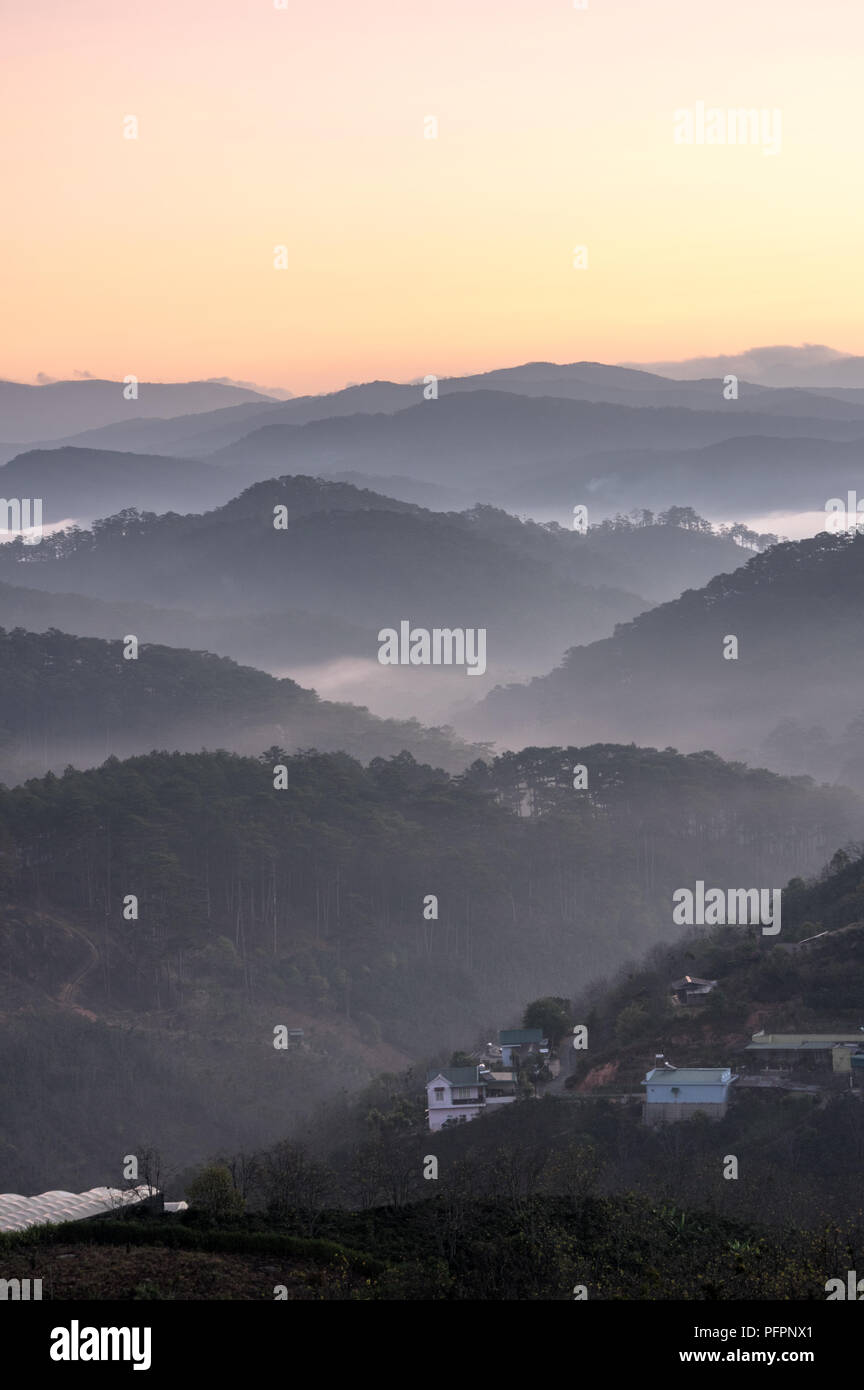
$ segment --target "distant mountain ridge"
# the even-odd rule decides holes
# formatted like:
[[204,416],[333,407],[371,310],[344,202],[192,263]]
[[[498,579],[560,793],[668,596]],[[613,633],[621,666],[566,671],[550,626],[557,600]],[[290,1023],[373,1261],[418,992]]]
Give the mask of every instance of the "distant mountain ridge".
[[[357,414],[394,414],[424,401],[424,384],[373,381],[316,396],[298,397],[282,402],[261,395],[243,404],[217,403],[213,409],[184,412],[166,408],[162,399],[159,408],[142,411],[133,402],[113,420],[88,422],[79,433],[59,437],[34,425],[25,437],[38,445],[88,447],[199,456],[230,447],[256,428],[266,425],[300,425]],[[530,363],[458,377],[441,377],[436,386],[440,397],[490,390],[531,397],[541,396],[639,408],[667,406],[691,410],[723,410],[724,370],[706,368],[700,379],[687,376],[678,379],[653,372],[590,362],[565,363]],[[836,397],[830,390],[778,389],[742,377],[738,385],[740,407],[779,417],[864,418],[864,401],[839,384]]]
[[176,383],[153,383],[142,381],[134,383],[135,397],[127,398],[125,382],[89,378],[82,380],[60,381],[37,385],[0,380],[0,435],[5,443],[17,441],[21,443],[45,439],[135,418],[194,414],[251,401],[267,402],[273,399],[255,390],[211,381]]
[[[103,387],[112,389],[109,421],[86,419],[87,428],[61,438],[31,430],[31,448],[0,443],[0,490],[10,496],[41,496],[51,521],[74,517],[85,521],[133,506],[147,510],[205,510],[251,483],[290,473],[375,478],[386,492],[388,476],[401,480],[391,489],[411,497],[411,482],[436,506],[482,503],[560,517],[578,503],[593,505],[596,517],[639,506],[661,509],[686,501],[704,513],[725,519],[774,511],[818,512],[828,498],[856,485],[864,439],[864,387],[771,387],[741,380],[730,399],[722,375],[677,381],[653,373],[589,362],[532,363],[437,381],[437,399],[427,399],[428,386],[375,381],[319,396],[277,400],[220,383],[201,383],[194,414],[182,408],[184,386],[173,400],[147,394],[176,388],[142,388],[138,402],[125,402],[113,383],[67,382],[80,414]],[[220,392],[215,409],[204,408],[208,392]],[[55,387],[27,387],[29,393],[53,391]],[[138,406],[146,396],[150,418]]]

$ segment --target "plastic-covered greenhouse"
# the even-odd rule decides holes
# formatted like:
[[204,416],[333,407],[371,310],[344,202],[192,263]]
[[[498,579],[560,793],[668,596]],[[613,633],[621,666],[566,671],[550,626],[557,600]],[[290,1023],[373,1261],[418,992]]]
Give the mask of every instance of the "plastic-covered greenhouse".
[[0,1231],[8,1232],[22,1230],[39,1223],[57,1223],[86,1218],[125,1208],[157,1195],[156,1191],[145,1184],[135,1188],[121,1189],[98,1187],[78,1194],[57,1190],[30,1197],[10,1193],[0,1194]]

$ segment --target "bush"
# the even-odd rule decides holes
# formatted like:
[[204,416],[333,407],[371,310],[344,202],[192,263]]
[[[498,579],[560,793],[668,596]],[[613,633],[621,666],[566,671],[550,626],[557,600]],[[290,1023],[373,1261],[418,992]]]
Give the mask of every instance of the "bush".
[[186,1197],[192,1207],[200,1209],[211,1219],[218,1221],[239,1217],[243,1213],[244,1199],[234,1186],[230,1172],[226,1167],[219,1165],[211,1165],[206,1168],[187,1186]]

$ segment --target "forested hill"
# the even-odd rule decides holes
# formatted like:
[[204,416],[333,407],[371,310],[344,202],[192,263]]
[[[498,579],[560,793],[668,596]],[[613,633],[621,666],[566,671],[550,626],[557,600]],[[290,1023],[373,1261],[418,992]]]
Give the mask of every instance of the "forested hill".
[[[0,548],[0,579],[29,587],[193,608],[207,615],[233,616],[239,628],[245,615],[297,607],[359,625],[366,634],[366,655],[376,661],[378,631],[407,619],[423,627],[485,628],[490,665],[529,673],[548,665],[568,643],[603,636],[647,606],[644,599],[604,583],[592,586],[586,564],[566,563],[564,551],[578,563],[578,548],[569,532],[555,542],[537,526],[516,551],[501,527],[486,527],[481,516],[437,513],[341,484],[308,478],[281,478],[254,488],[226,506],[202,515],[153,515],[127,511],[94,524],[92,531],[73,530],[30,545],[16,541]],[[272,660],[280,671],[290,670],[293,652],[274,648]],[[520,532],[518,519],[509,518],[509,531]]]
[[[719,882],[782,884],[791,874],[809,872],[861,825],[862,807],[851,794],[724,763],[714,756],[599,747],[540,750],[475,765],[456,779],[404,755],[363,766],[343,753],[287,755],[273,748],[257,759],[223,753],[153,754],[0,791],[0,950],[5,965],[0,1007],[14,1033],[16,1067],[3,1080],[4,1127],[15,1152],[40,1172],[31,1135],[56,1122],[55,1182],[71,1182],[70,1171],[100,1170],[114,1135],[156,1135],[179,1162],[198,1159],[222,1142],[250,1143],[285,1134],[286,1120],[346,1083],[345,1053],[355,1080],[364,1047],[386,1046],[419,1060],[520,1013],[526,999],[588,981],[680,932],[671,919],[672,892],[698,875]],[[310,1051],[274,1072],[273,1026],[298,1023],[310,1030]],[[578,762],[591,769],[591,792],[575,792],[570,769]],[[64,1117],[34,1114],[60,1096]],[[285,787],[274,787],[274,766],[286,767]],[[429,895],[437,897],[437,917],[423,917]]]
[[465,744],[448,730],[428,729],[415,720],[377,719],[362,707],[319,700],[314,691],[209,653],[152,645],[139,646],[137,659],[124,659],[125,642],[75,637],[53,630],[40,634],[0,628],[0,779],[9,783],[72,764],[81,767],[101,762],[109,755],[125,756],[157,747],[174,750],[214,747],[254,753],[277,740],[290,749],[313,747],[345,751],[367,757],[387,756],[406,750],[457,771],[483,751],[476,745]]
[[[422,626],[485,627],[492,682],[547,669],[569,644],[599,639],[646,607],[746,561],[751,547],[767,540],[739,526],[717,532],[689,508],[679,506],[657,516],[643,511],[637,525],[628,517],[590,527],[585,535],[553,523],[537,523],[487,505],[460,512],[436,512],[349,484],[299,475],[256,484],[223,506],[200,515],[139,513],[132,508],[94,523],[91,530],[70,529],[33,545],[15,541],[0,552],[0,579],[20,586],[108,600],[184,607],[204,614],[211,632],[218,618],[219,654],[239,657],[249,646],[246,618],[293,608],[321,616],[322,648],[331,659],[359,653],[375,661],[377,631],[407,618]],[[259,639],[254,646],[255,663],[277,673],[297,672],[298,649],[276,634],[270,643]]]
[[[864,709],[864,535],[821,533],[811,539],[775,545],[740,568],[618,627],[611,638],[568,650],[559,668],[528,683],[495,690],[477,712],[477,722],[498,738],[521,745],[526,740],[614,738],[718,749],[721,753],[771,761],[776,750],[765,742],[780,726],[787,729],[781,771],[809,771],[821,777],[847,780],[855,760],[861,761],[861,731],[845,729]],[[828,756],[808,763],[809,745],[821,741]],[[737,638],[737,659],[724,657],[729,637]],[[855,775],[859,786],[864,763]]]
[[[43,524],[55,526],[74,518],[91,518],[129,507],[161,510],[212,507],[230,497],[235,488],[230,477],[202,460],[82,448],[61,447],[24,450],[0,468],[0,491],[4,497],[28,497],[41,499]],[[0,458],[6,451],[0,443]]]
[[[371,513],[386,513],[391,543],[386,555],[391,566],[401,564],[400,524],[412,537],[427,529],[452,562],[460,563],[459,580],[477,582],[467,558],[472,550],[494,569],[498,583],[503,558],[520,560],[519,576],[525,581],[525,565],[549,571],[549,579],[593,588],[605,586],[657,599],[675,596],[689,585],[703,583],[713,575],[744,563],[752,551],[742,548],[770,542],[740,525],[716,530],[689,507],[677,506],[657,514],[644,510],[635,517],[620,517],[590,526],[586,533],[513,515],[495,506],[478,505],[463,511],[438,512],[345,482],[299,475],[279,477],[252,485],[228,502],[202,514],[158,514],[127,508],[94,523],[90,530],[72,529],[45,538],[38,546],[15,542],[0,554],[3,579],[39,587],[96,592],[101,579],[112,582],[110,597],[169,598],[194,593],[197,571],[232,566],[252,542],[257,550],[266,543],[264,562],[277,579],[288,579],[290,556],[306,522],[325,515],[346,530],[352,520],[361,541]],[[247,600],[262,579],[256,568],[239,592]],[[288,536],[273,526],[275,507],[282,507]],[[278,589],[267,592],[268,607],[275,607]]]
[[[223,752],[149,755],[27,782],[0,795],[4,877],[14,899],[99,924],[108,950],[117,933],[142,969],[92,979],[88,993],[112,978],[110,997],[131,1007],[177,1006],[194,978],[194,954],[223,934],[233,941],[253,996],[293,981],[308,1000],[310,962],[325,999],[347,972],[357,974],[349,1007],[372,1011],[395,1042],[405,1046],[427,1027],[436,1035],[442,1018],[459,1019],[466,1000],[499,1009],[507,996],[520,1001],[532,977],[537,989],[554,982],[563,951],[577,974],[594,975],[634,948],[679,934],[672,921],[672,893],[694,877],[779,886],[791,876],[811,871],[864,824],[864,807],[852,793],[725,762],[715,756],[604,745],[580,749],[533,749],[474,764],[458,777],[417,762],[407,753],[362,764],[343,753],[287,753],[275,746],[254,759]],[[124,933],[120,909],[124,893],[136,891],[143,905],[136,932]],[[440,907],[434,924],[421,913],[425,895],[436,894]],[[588,767],[590,790],[573,790],[572,768]],[[406,981],[417,973],[422,996],[405,995]],[[306,964],[299,972],[282,968],[299,951]],[[441,969],[440,986],[426,974],[430,959]],[[468,971],[455,999],[452,975]]]

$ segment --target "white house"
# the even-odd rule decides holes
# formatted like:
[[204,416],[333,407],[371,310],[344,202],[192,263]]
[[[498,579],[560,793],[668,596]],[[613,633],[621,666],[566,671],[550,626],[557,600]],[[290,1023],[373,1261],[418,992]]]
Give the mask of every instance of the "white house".
[[643,1109],[643,1121],[648,1124],[658,1124],[687,1119],[699,1111],[713,1118],[721,1118],[726,1113],[729,1086],[738,1078],[727,1068],[676,1068],[668,1066],[653,1068],[641,1084],[646,1087]]
[[515,1082],[512,1072],[503,1070],[493,1072],[482,1066],[450,1067],[428,1073],[426,1084],[429,1128],[433,1131],[440,1130],[447,1121],[465,1122],[498,1105],[510,1102],[516,1099]]

